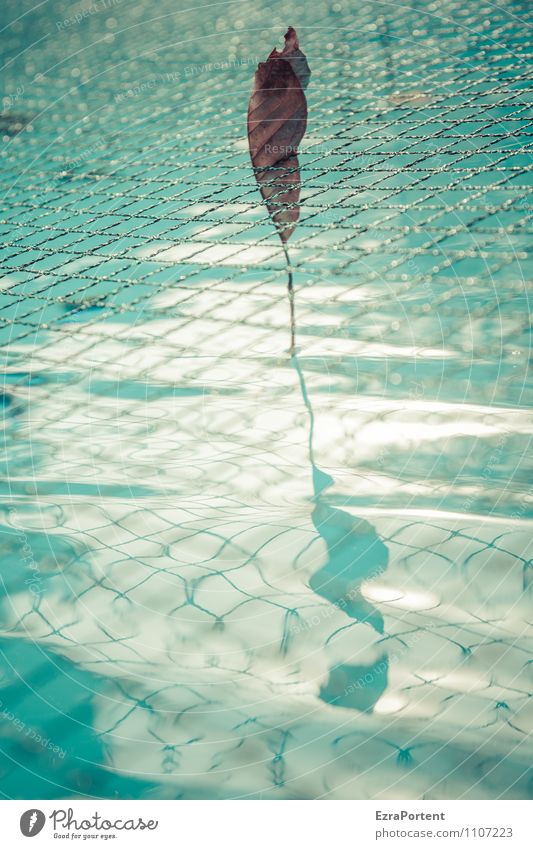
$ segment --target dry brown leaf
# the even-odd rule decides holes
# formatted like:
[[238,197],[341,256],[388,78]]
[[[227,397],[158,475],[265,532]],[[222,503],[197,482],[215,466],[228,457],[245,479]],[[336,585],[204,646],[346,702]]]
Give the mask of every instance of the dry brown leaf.
[[248,109],[248,139],[251,158],[259,188],[284,246],[292,233],[299,216],[300,176],[298,157],[298,147],[305,132],[307,120],[307,106],[304,90],[310,77],[310,73],[305,56],[300,50],[296,31],[290,26],[285,36],[285,45],[282,52],[272,51],[266,62],[260,63],[256,72],[254,86]]
[[307,119],[307,104],[304,92],[311,75],[305,55],[300,50],[296,31],[289,26],[282,52],[273,49],[266,62],[258,65],[248,111],[248,138],[250,154],[256,178],[261,192],[281,240],[287,263],[289,296],[291,313],[291,355],[295,350],[294,297],[291,266],[287,249],[287,242],[293,231],[299,217],[300,179],[298,148],[306,129]]

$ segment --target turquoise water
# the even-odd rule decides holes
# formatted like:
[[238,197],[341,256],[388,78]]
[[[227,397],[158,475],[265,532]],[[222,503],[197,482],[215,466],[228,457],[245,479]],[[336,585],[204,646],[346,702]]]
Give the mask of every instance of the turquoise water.
[[[528,107],[526,3],[312,3],[224,2],[187,10],[185,3],[106,1],[91,6],[10,4],[3,39],[0,326],[4,472],[1,482],[0,793],[11,798],[531,798],[532,728],[530,385],[528,373],[528,176],[531,111]],[[309,124],[300,155],[303,185],[301,219],[289,245],[295,280],[297,353],[291,357],[284,257],[257,191],[245,140],[246,109],[255,67],[282,38],[288,23],[296,27],[314,75],[308,90]]]

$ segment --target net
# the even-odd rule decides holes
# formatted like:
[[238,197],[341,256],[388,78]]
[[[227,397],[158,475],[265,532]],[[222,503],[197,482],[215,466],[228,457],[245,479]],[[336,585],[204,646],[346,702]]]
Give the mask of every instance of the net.
[[[57,2],[25,11],[3,33],[7,63],[2,116],[0,336],[4,383],[3,580],[2,701],[5,768],[1,792],[17,797],[105,796],[331,798],[523,798],[531,796],[531,487],[526,462],[530,429],[527,389],[530,127],[525,3],[318,3],[290,11],[275,3],[226,3],[203,7],[103,0],[85,8]],[[297,28],[314,76],[308,89],[309,123],[299,154],[303,185],[301,216],[289,246],[295,288],[297,355],[287,356],[290,338],[285,257],[257,190],[245,138],[246,109],[254,71],[291,22]]]

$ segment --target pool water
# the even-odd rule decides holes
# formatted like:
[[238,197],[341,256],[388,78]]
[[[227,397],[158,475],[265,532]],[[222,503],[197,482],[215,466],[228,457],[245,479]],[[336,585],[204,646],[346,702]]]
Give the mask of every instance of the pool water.
[[[318,0],[314,3],[226,2],[190,8],[185,3],[106,0],[82,8],[54,0],[43,5],[12,3],[2,39],[6,65],[3,78],[0,327],[4,443],[1,503],[0,792],[7,798],[532,798],[532,596],[531,385],[528,373],[528,182],[531,111],[528,106],[526,2],[400,4]],[[311,67],[308,128],[301,150],[302,216],[289,245],[296,291],[296,353],[291,357],[285,258],[254,182],[245,135],[246,110],[255,66],[280,42],[288,24],[295,26]]]

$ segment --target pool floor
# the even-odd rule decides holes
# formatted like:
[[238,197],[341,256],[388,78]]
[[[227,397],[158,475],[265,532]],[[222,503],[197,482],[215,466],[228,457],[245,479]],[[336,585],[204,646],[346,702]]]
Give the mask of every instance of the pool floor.
[[[528,214],[531,126],[527,84],[526,2],[380,4],[342,0],[293,5],[259,0],[187,8],[187,3],[105,2],[77,21],[70,5],[53,0],[35,9],[8,3],[12,21],[2,35],[6,66],[0,124],[2,167],[0,314],[3,428],[1,496],[0,791],[5,798],[525,799],[533,796],[532,584],[531,398],[529,373]],[[292,356],[284,253],[257,191],[246,142],[246,111],[255,69],[292,24],[311,65],[308,129],[299,153],[302,181],[301,217],[289,247],[295,282],[296,352]]]

